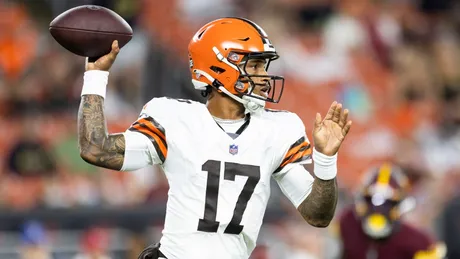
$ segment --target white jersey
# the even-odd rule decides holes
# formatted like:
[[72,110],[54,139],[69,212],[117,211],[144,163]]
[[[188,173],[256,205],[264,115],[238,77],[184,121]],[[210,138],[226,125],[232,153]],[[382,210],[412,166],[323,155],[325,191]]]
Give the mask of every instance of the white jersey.
[[304,125],[298,116],[291,112],[266,110],[258,115],[249,116],[236,138],[228,134],[219,126],[203,104],[194,101],[164,98],[153,98],[144,108],[139,119],[124,133],[126,142],[125,161],[122,170],[133,170],[151,164],[161,164],[169,183],[169,187],[166,216],[160,250],[170,259],[206,259],[210,258],[231,259],[248,258],[255,246],[270,194],[270,178],[274,176],[284,193],[296,207],[307,197],[311,190],[313,178],[300,164],[311,163],[311,148],[305,133]]

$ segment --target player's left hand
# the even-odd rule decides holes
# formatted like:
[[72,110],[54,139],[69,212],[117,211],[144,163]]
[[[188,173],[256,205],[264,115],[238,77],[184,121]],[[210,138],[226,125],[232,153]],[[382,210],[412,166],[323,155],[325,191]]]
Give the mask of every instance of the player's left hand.
[[336,154],[349,131],[352,125],[352,121],[348,119],[348,109],[342,110],[342,104],[334,101],[328,111],[324,119],[324,121],[319,113],[316,114],[315,122],[313,132],[313,137],[315,148],[318,152],[328,156],[332,156]]

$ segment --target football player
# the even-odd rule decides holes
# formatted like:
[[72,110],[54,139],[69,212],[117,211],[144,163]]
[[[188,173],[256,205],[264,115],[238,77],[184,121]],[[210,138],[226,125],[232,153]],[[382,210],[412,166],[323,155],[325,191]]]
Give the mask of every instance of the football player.
[[[254,249],[270,193],[270,178],[274,177],[281,189],[308,223],[317,227],[327,227],[333,217],[337,199],[337,153],[351,126],[348,116],[348,110],[343,110],[340,103],[334,102],[323,119],[318,112],[313,128],[314,148],[309,144],[302,121],[296,114],[285,111],[265,109],[265,102],[279,103],[284,86],[284,78],[266,73],[270,63],[278,58],[278,54],[263,29],[250,20],[239,18],[223,18],[211,22],[202,27],[192,38],[189,45],[189,59],[193,86],[207,98],[207,105],[188,100],[165,98],[154,98],[145,105],[138,118],[125,133],[107,134],[103,107],[109,70],[119,51],[117,41],[113,43],[111,52],[92,63],[87,63],[78,118],[79,130],[79,146],[82,158],[93,165],[123,171],[135,170],[153,164],[159,164],[167,176],[169,187],[165,224],[160,242],[148,248],[141,254],[139,258],[199,259],[208,258],[248,258]],[[313,156],[314,165],[314,178],[302,166],[311,162]]]
[[341,253],[340,258],[347,259],[376,259],[387,258],[410,259],[436,259],[443,258],[445,254],[445,245],[435,243],[429,235],[402,221],[401,216],[416,206],[413,198],[408,195],[409,187],[409,181],[398,166],[388,164],[384,164],[371,170],[366,176],[362,187],[357,194],[353,206],[344,210],[339,219],[339,235],[341,242]]

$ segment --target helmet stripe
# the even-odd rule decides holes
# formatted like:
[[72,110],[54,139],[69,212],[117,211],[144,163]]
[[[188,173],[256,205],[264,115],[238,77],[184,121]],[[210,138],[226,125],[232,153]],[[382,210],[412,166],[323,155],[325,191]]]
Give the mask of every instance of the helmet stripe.
[[380,167],[378,175],[377,183],[383,185],[388,185],[390,180],[391,172],[391,167],[389,164],[385,163]]

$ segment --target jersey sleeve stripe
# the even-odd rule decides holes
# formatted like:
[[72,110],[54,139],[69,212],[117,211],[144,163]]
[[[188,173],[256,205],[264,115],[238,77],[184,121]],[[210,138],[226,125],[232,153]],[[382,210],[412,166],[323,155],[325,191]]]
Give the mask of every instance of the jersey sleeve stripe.
[[305,138],[304,136],[300,138],[296,141],[296,142],[291,145],[289,149],[290,150],[298,146],[304,142],[305,142]]
[[152,131],[151,128],[143,124],[137,124],[135,123],[129,130],[134,132],[138,132],[148,137],[149,139],[153,144],[156,150],[161,161],[164,162],[167,156],[167,143],[156,134],[155,131]]
[[290,162],[291,163],[295,163],[311,159],[312,150],[311,149],[310,145],[306,145],[308,146],[305,146],[305,150],[302,152],[300,154],[298,158]]
[[292,155],[298,152],[305,144],[310,144],[305,141],[305,137],[303,136],[300,138],[294,143],[289,147],[289,149],[284,158],[282,164],[286,161],[289,160],[290,157],[292,157]]
[[293,144],[288,151],[285,156],[281,164],[274,172],[275,173],[279,172],[287,165],[291,163],[295,163],[305,161],[311,158],[312,151],[311,150],[311,146],[307,141],[306,142],[304,137],[302,137]]
[[145,118],[139,119],[136,123],[135,121],[134,125],[140,124],[144,124],[147,127],[152,131],[156,133],[163,141],[166,141],[165,135],[165,131],[163,127],[156,121],[151,117],[147,117],[149,118]]
[[281,165],[281,167],[284,167],[286,164],[291,163],[295,161],[303,156],[305,152],[308,152],[310,148],[310,145],[306,142],[305,142],[301,144],[301,145],[297,150],[296,152],[289,156],[284,159]]
[[288,160],[295,154],[299,152],[304,150],[304,149],[308,144],[307,142],[303,142],[297,146],[293,147],[288,151],[283,160],[282,164]]

